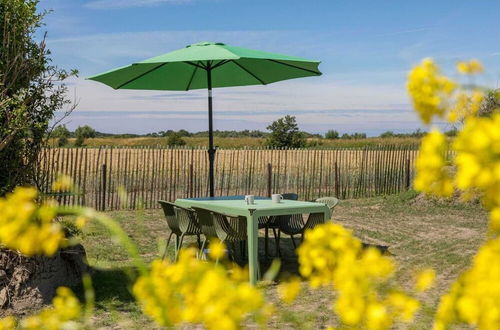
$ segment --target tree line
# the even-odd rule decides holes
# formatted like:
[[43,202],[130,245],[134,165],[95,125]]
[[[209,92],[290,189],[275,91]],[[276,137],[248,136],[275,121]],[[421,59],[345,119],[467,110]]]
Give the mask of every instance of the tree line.
[[[324,135],[305,132],[300,130],[295,116],[288,115],[275,121],[267,127],[268,131],[252,130],[244,130],[240,131],[232,130],[215,130],[213,133],[214,137],[223,138],[261,138],[266,140],[266,145],[274,147],[290,147],[295,148],[320,146],[322,138],[330,140],[341,139],[347,140],[354,139],[368,139],[367,134],[358,132],[342,134],[335,130],[329,130]],[[74,131],[69,131],[65,125],[59,125],[50,133],[50,137],[57,139],[57,145],[61,147],[68,145],[68,138],[76,138],[73,146],[83,146],[85,139],[103,137],[124,138],[147,137],[159,137],[167,139],[167,145],[172,146],[181,146],[186,144],[184,138],[195,137],[208,137],[208,131],[192,132],[182,129],[177,131],[173,130],[167,130],[144,134],[115,134],[99,132],[87,125],[80,126]],[[377,137],[382,138],[421,138],[426,132],[418,129],[410,133],[395,133],[391,131],[384,132]],[[446,133],[452,137],[457,129],[452,129]]]

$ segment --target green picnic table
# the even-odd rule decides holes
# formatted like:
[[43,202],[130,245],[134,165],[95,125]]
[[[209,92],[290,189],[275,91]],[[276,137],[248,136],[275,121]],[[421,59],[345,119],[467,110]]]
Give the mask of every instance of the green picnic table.
[[258,218],[264,216],[274,216],[296,214],[323,213],[326,222],[331,218],[330,209],[324,204],[311,202],[288,200],[283,200],[279,203],[274,203],[268,198],[256,198],[254,204],[248,205],[245,201],[243,196],[223,196],[221,197],[193,198],[185,199],[176,199],[175,204],[187,208],[196,207],[232,215],[246,217],[247,222],[249,277],[251,285],[256,285],[258,274]]

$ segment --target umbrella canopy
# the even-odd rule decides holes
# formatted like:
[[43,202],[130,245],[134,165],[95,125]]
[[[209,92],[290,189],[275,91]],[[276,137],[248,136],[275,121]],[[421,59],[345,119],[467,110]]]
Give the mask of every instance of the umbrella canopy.
[[213,175],[215,155],[215,150],[213,146],[212,88],[255,85],[263,85],[284,80],[310,76],[318,76],[322,74],[318,69],[319,62],[296,57],[254,50],[226,45],[222,43],[202,42],[186,46],[187,47],[178,50],[90,77],[87,79],[98,81],[116,89],[159,90],[187,91],[193,89],[208,89],[209,131],[209,182],[210,196],[214,196],[214,182]]

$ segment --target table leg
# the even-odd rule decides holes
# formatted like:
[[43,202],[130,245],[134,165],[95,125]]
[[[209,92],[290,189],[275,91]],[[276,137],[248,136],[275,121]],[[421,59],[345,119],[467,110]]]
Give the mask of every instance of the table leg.
[[331,212],[329,208],[327,208],[324,213],[324,217],[325,223],[326,223],[331,220]]
[[256,217],[252,216],[248,216],[247,219],[248,256],[249,272],[249,279],[251,284],[255,286],[257,281],[258,273],[258,222]]

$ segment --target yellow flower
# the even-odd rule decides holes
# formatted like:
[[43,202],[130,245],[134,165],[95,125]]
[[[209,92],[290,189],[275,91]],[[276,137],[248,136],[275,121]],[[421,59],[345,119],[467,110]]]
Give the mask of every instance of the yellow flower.
[[465,323],[481,329],[498,329],[500,323],[500,239],[498,237],[489,241],[481,247],[473,261],[472,267],[464,273],[452,287],[449,293],[442,297],[438,308],[438,312],[436,316],[436,324],[443,328],[449,325],[460,323]]
[[211,242],[210,241],[209,251],[209,255],[211,259],[216,260],[223,258],[225,254],[226,248],[225,244],[220,241],[216,239]]
[[59,174],[57,180],[52,183],[52,190],[55,192],[67,192],[72,190],[74,186],[71,177],[63,174]]
[[166,261],[157,260],[153,261],[149,274],[139,277],[133,287],[133,293],[141,304],[145,314],[153,318],[159,325],[167,327],[187,323],[201,324],[208,329],[238,329],[242,320],[249,315],[253,315],[258,322],[265,322],[269,314],[270,309],[269,305],[265,304],[262,292],[247,282],[235,280],[221,265],[196,259],[196,252],[193,248],[181,251],[178,262],[173,264]]
[[424,192],[427,194],[434,194],[440,196],[451,196],[454,189],[452,179],[448,171],[445,167],[446,163],[447,143],[445,135],[434,129],[423,138],[419,154],[416,160],[416,169],[417,173],[413,183],[416,190]]
[[458,188],[464,190],[477,189],[484,194],[483,200],[488,208],[492,209],[500,205],[500,114],[495,114],[490,118],[486,117],[482,118],[472,117],[467,118],[463,127],[453,144],[453,148],[456,152],[456,157],[455,161],[457,168],[455,181]]
[[494,231],[498,233],[500,233],[500,207],[497,207],[493,209],[490,214],[490,228]]
[[484,69],[481,63],[477,59],[473,59],[469,61],[462,61],[457,63],[457,69],[459,73],[467,75],[477,74],[483,72]]
[[277,291],[280,298],[282,300],[287,304],[293,302],[297,296],[300,292],[301,288],[301,281],[299,277],[294,277],[288,281],[282,283],[278,286]]
[[466,92],[462,91],[457,94],[455,98],[454,105],[449,109],[448,116],[448,120],[451,124],[457,121],[462,121],[466,118],[477,114],[484,99],[484,94],[480,91],[476,90],[471,93]]
[[411,98],[414,108],[419,114],[422,120],[425,124],[429,124],[434,116],[443,117],[448,106],[449,99],[456,87],[455,83],[447,77],[440,74],[440,70],[431,59],[425,59],[408,74],[407,90]]
[[57,294],[52,302],[52,306],[43,309],[37,314],[33,315],[21,320],[21,325],[22,329],[48,329],[52,330],[63,329],[78,329],[83,328],[80,321],[81,315],[81,306],[79,300],[74,295],[71,290],[65,287],[59,287],[57,290]]
[[0,319],[0,330],[14,330],[16,327],[16,320],[14,317],[10,316]]
[[392,292],[388,295],[386,300],[386,304],[389,308],[394,313],[400,317],[403,322],[411,322],[413,319],[415,314],[420,307],[420,303],[416,299],[412,298],[401,292]]
[[88,219],[87,218],[82,216],[78,216],[75,221],[76,226],[81,229],[84,228],[88,221]]
[[29,256],[43,254],[49,256],[53,255],[58,249],[67,245],[67,240],[60,224],[54,221],[57,211],[57,206],[52,202],[47,202],[39,205],[35,202],[38,195],[37,189],[33,188],[18,187],[4,198],[0,198],[0,243],[10,249],[18,250],[22,253]]
[[359,240],[353,237],[351,232],[337,224],[329,223],[316,227],[312,230],[306,232],[304,241],[298,249],[299,262],[301,274],[308,279],[311,286],[327,285],[333,287],[339,296],[333,306],[343,324],[356,328],[381,329],[389,328],[395,321],[409,322],[419,307],[418,301],[401,292],[388,294],[380,288],[390,287],[390,282],[394,273],[395,266],[391,258],[382,254],[379,250],[373,248],[363,249]]
[[419,272],[416,279],[415,288],[418,292],[422,292],[426,291],[433,286],[436,276],[435,271],[432,269],[428,268]]

